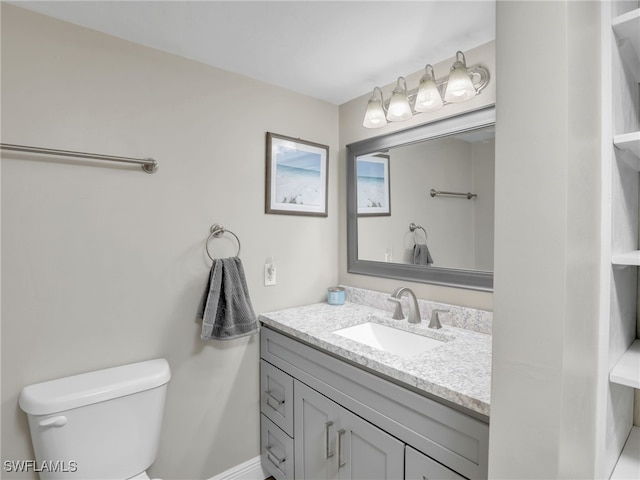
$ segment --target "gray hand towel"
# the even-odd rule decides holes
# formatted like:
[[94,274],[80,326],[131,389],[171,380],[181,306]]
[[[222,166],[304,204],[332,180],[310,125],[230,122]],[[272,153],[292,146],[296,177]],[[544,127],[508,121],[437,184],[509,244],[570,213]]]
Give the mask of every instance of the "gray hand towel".
[[259,329],[258,322],[251,303],[245,276],[241,261],[237,256],[223,259],[214,259],[208,282],[201,302],[198,315],[203,321],[202,325],[201,340],[215,339],[220,340],[228,340],[256,333]]
[[429,265],[433,263],[433,259],[428,248],[427,244],[415,244],[413,248],[411,263],[418,265]]

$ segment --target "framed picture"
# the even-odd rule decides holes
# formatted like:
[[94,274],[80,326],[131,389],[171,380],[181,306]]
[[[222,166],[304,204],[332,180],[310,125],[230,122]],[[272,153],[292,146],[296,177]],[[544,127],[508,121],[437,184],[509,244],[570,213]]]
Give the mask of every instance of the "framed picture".
[[389,155],[378,154],[359,156],[356,163],[357,189],[357,208],[358,216],[391,216],[390,195],[390,171],[389,167],[390,159]]
[[266,147],[266,196],[265,213],[272,214],[305,215],[327,217],[328,163],[328,146],[267,132]]

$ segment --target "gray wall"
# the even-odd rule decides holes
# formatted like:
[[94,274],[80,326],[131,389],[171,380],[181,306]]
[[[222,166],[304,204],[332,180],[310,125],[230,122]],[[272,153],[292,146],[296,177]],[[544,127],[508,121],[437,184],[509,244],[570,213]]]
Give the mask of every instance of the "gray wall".
[[491,478],[595,478],[596,441],[599,310],[600,134],[599,87],[599,2],[497,2],[496,64],[499,81],[497,100],[496,161],[495,272],[490,450],[489,474]]
[[494,235],[495,201],[495,139],[479,142],[475,142],[472,149],[473,159],[472,163],[473,173],[472,191],[479,196],[472,202],[474,226],[475,269],[489,271],[493,271],[494,261]]
[[[17,405],[20,389],[25,385],[72,374],[158,357],[167,357],[172,369],[159,455],[150,473],[165,479],[206,479],[259,454],[258,338],[254,336],[225,343],[200,341],[196,312],[210,264],[203,247],[211,224],[219,222],[235,232],[242,240],[242,256],[256,312],[322,301],[327,286],[337,283],[338,243],[337,190],[338,110],[336,106],[3,4],[2,9],[2,142],[132,156],[155,156],[161,168],[150,176],[133,167],[123,168],[80,161],[53,161],[2,155],[2,459],[33,459],[25,416]],[[330,146],[329,218],[264,215],[265,131],[306,139]],[[263,265],[269,256],[275,257],[278,285],[263,287]],[[216,240],[210,245],[217,256],[235,254],[232,237]]]

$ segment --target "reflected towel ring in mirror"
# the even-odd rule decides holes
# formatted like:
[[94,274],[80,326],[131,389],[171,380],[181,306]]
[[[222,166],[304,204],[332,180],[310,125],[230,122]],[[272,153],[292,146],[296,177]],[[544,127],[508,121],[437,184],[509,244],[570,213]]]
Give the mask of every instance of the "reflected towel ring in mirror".
[[210,234],[207,239],[205,244],[206,252],[210,259],[214,262],[215,258],[212,255],[209,249],[209,243],[211,239],[221,237],[225,232],[229,233],[235,237],[237,241],[238,245],[238,250],[236,256],[240,255],[241,248],[241,244],[239,239],[237,235],[233,232],[227,229],[220,224],[213,224],[210,229]]
[[424,233],[425,238],[425,242],[427,241],[428,237],[426,230],[423,227],[412,222],[412,223],[409,224],[409,229],[412,233],[413,231],[414,239],[414,243],[418,244],[418,242],[416,238],[416,232],[414,232],[418,229],[421,229]]

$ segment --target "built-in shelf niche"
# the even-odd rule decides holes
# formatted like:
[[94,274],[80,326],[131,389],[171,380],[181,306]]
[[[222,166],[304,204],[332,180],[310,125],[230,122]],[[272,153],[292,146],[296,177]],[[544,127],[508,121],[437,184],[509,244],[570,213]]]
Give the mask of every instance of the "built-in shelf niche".
[[617,135],[615,135],[613,143],[617,148],[624,151],[622,157],[629,166],[635,170],[640,172],[640,131]]
[[627,480],[637,478],[640,471],[640,427],[635,426],[632,429],[613,473],[610,478],[612,480]]
[[616,17],[612,20],[612,26],[616,35],[620,40],[629,39],[636,52],[640,52],[640,35],[638,35],[638,31],[640,31],[640,8],[632,10]]
[[[640,172],[640,132],[631,132],[631,133],[616,135],[613,142],[618,149],[623,150],[621,157],[628,165],[636,171]],[[623,252],[613,254],[611,260],[613,265],[636,266],[640,266],[640,250]]]
[[[618,52],[613,57],[619,56],[622,65],[605,63],[603,69],[614,67],[613,77],[624,76],[633,83],[640,83],[640,7],[612,18],[611,25],[614,34],[613,47]],[[628,412],[619,412],[614,408],[614,429],[630,431],[616,465],[610,478],[614,480],[640,478],[640,427],[620,424],[620,416],[625,419]],[[640,133],[637,119],[627,115],[618,127],[619,131],[613,133],[613,142],[617,151],[615,157],[636,172],[640,172]],[[632,389],[640,389],[640,339],[636,339],[609,372],[609,379],[612,384],[617,384]],[[614,266],[640,266],[640,250],[611,252],[611,261]],[[630,285],[623,283],[629,280],[628,278],[612,288],[618,288],[610,293],[614,295],[628,294]],[[629,97],[623,97],[620,104],[613,103],[614,116],[622,114]],[[626,195],[630,198],[637,197],[637,192],[628,191],[624,192],[614,191],[614,195]],[[631,104],[637,114],[640,107],[637,103],[637,96],[632,93],[631,98],[635,105]],[[637,188],[638,183],[627,182],[617,187],[626,188]],[[625,208],[624,204],[612,206],[615,208]],[[632,245],[631,239],[627,238],[626,245]],[[640,248],[637,236],[635,248]],[[633,212],[616,212],[623,215]],[[613,8],[611,3],[604,8]],[[616,168],[615,158],[612,167]],[[611,92],[605,92],[605,97]],[[623,166],[618,163],[618,169]]]
[[640,8],[621,15],[613,19],[612,24],[613,30],[621,45],[620,49],[627,66],[636,80],[640,81],[640,63],[637,58],[640,54],[640,35],[637,34],[640,30]]
[[620,359],[610,373],[610,381],[619,384],[635,388],[640,389],[640,339],[634,341],[631,346]]

